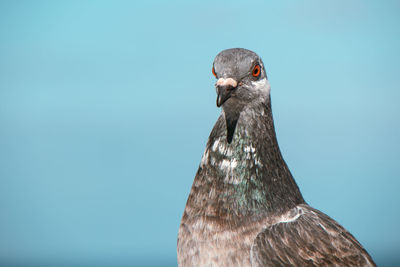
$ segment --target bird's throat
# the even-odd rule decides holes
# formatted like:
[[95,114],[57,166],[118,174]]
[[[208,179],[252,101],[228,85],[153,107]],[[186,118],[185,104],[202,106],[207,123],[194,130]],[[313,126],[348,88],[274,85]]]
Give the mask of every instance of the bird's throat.
[[[225,112],[220,118],[212,132],[205,152],[202,159],[195,183],[199,185],[199,197],[204,194],[204,199],[209,206],[203,206],[207,216],[214,216],[218,217],[231,216],[243,217],[268,213],[283,212],[304,201],[294,180],[281,155],[276,139],[271,110],[269,103],[249,110],[244,110],[239,114]],[[213,180],[203,180],[207,177]],[[230,211],[227,215],[224,211]]]

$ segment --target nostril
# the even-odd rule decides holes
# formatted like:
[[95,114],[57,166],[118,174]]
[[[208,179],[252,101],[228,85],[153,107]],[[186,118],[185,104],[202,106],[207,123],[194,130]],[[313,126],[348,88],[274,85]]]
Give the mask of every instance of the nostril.
[[234,88],[237,87],[237,81],[231,78],[223,79],[225,78],[222,78],[218,79],[218,80],[216,84],[218,86],[230,86]]

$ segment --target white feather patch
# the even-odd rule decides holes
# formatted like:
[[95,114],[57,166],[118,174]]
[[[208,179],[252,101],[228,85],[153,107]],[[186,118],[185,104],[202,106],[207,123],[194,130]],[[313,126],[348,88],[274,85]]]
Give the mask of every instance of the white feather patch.
[[207,148],[203,154],[200,165],[203,166],[208,163],[208,160],[209,152]]
[[302,215],[304,214],[304,212],[302,208],[298,206],[293,210],[291,210],[281,216],[276,222],[276,224],[281,223],[287,223],[292,222],[296,220]]
[[264,79],[257,81],[253,81],[252,83],[254,90],[262,92],[263,95],[269,96],[271,87],[269,82],[265,77]]

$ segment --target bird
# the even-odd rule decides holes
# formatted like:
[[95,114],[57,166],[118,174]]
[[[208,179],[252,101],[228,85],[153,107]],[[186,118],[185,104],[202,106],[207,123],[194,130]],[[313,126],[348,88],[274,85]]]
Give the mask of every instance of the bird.
[[221,113],[211,132],[188,197],[179,228],[177,244],[177,259],[180,266],[376,266],[372,258],[355,237],[337,222],[322,212],[309,206],[305,201],[288,167],[283,158],[278,145],[271,108],[270,85],[263,61],[255,52],[242,48],[230,48],[222,51],[215,57],[212,68],[212,72],[216,79],[217,107],[221,107]]

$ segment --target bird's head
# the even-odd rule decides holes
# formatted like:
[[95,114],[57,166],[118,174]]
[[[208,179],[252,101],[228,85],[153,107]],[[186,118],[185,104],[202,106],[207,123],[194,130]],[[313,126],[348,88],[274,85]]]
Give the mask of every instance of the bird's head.
[[260,101],[265,102],[269,95],[270,91],[270,87],[262,60],[257,54],[249,50],[241,48],[233,48],[231,49],[224,50],[217,55],[214,61],[212,71],[217,80],[216,84],[215,84],[217,92],[217,106],[228,107],[226,106],[236,107],[240,106],[242,108],[247,104]]

